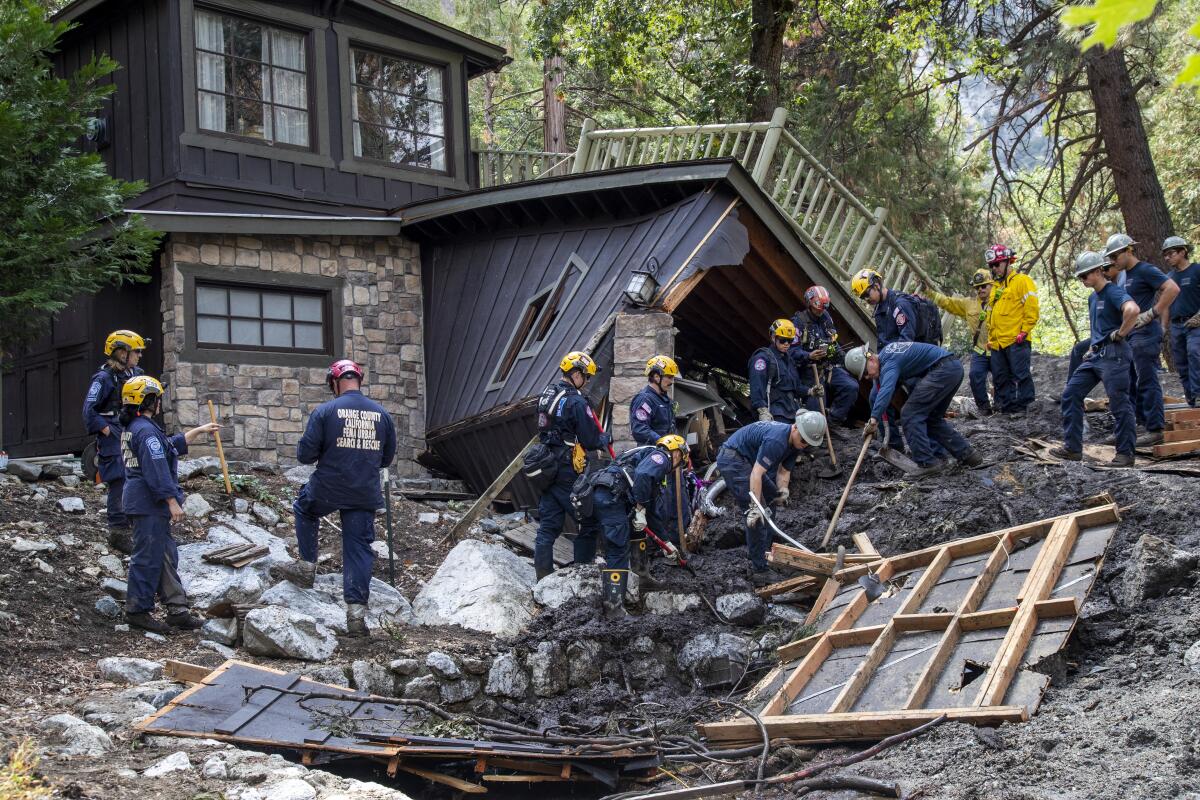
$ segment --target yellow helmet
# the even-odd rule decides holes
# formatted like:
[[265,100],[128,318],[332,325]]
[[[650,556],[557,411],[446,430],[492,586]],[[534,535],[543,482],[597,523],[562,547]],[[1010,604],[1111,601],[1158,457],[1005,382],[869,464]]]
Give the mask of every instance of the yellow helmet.
[[135,332],[128,330],[118,330],[109,334],[105,343],[104,354],[110,357],[119,346],[130,350],[144,350],[148,341]]
[[770,330],[772,337],[776,338],[794,340],[797,336],[797,330],[794,324],[790,320],[781,318],[774,321],[771,325]]
[[883,285],[883,276],[878,272],[869,268],[861,270],[853,276],[851,284],[852,291],[860,298],[865,298],[868,291],[872,286],[879,287]]
[[669,452],[676,451],[686,452],[688,448],[685,439],[681,436],[677,434],[670,434],[660,437],[656,442],[657,446]]
[[974,288],[994,283],[994,280],[990,270],[981,268],[976,270],[973,276],[971,284]]
[[663,355],[657,355],[647,360],[645,368],[645,376],[649,377],[656,372],[669,377],[678,377],[680,373],[676,362],[670,357]]
[[155,378],[144,375],[140,375],[132,378],[124,383],[121,393],[121,398],[124,405],[142,406],[146,398],[150,396],[162,396],[164,392],[162,384]]
[[597,369],[594,360],[585,353],[578,351],[572,351],[564,356],[560,362],[559,368],[565,374],[577,369],[583,372],[589,377],[595,376]]

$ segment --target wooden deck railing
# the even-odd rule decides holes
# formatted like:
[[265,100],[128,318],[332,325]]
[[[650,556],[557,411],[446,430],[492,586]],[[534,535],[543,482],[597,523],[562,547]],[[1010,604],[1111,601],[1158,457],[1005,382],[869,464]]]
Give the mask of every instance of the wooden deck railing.
[[480,188],[520,183],[551,175],[563,175],[571,173],[575,156],[573,152],[563,153],[532,151],[476,150],[480,181]]

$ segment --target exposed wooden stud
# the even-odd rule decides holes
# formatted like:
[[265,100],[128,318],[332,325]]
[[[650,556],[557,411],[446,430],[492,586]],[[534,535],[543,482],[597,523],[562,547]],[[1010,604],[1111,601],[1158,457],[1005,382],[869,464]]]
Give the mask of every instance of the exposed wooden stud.
[[868,684],[875,671],[895,644],[896,634],[896,623],[892,619],[884,627],[875,640],[829,708],[829,713],[840,713],[850,711],[861,694]]
[[840,589],[841,584],[836,580],[829,578],[824,584],[805,621],[805,625],[811,625],[816,623],[825,609],[834,598]]
[[830,577],[834,571],[834,559],[801,550],[797,548],[778,544],[774,544],[766,556],[770,563],[781,565],[809,574],[821,577]]
[[164,677],[175,681],[189,683],[201,683],[215,670],[212,668],[172,659],[167,659],[164,664]]
[[[906,731],[945,714],[949,720],[988,726],[1027,721],[1029,715],[1023,706],[1003,706],[987,708],[916,709],[897,711],[778,716],[765,714],[759,717],[774,737],[793,739],[797,741],[875,739]],[[716,743],[753,742],[759,734],[759,728],[752,719],[738,719],[699,725],[699,729],[710,741]]]
[[826,633],[818,632],[804,638],[776,648],[776,653],[780,660],[784,662],[794,660],[802,657],[808,653],[816,644],[819,641],[826,637]]
[[801,662],[785,681],[779,690],[766,705],[761,713],[764,716],[784,713],[792,701],[799,696],[800,692],[824,662],[833,650],[829,637],[823,636],[805,656]]
[[860,532],[852,535],[852,541],[861,553],[874,556],[880,556],[879,551],[875,548],[868,535],[864,532]]

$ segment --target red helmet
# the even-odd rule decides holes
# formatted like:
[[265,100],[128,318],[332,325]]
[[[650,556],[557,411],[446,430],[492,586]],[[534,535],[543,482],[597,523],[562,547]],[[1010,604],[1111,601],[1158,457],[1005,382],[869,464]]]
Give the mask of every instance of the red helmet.
[[333,391],[335,383],[343,377],[352,376],[356,377],[361,381],[365,372],[362,367],[352,360],[348,359],[343,359],[335,362],[328,368],[326,379],[330,390]]
[[815,306],[818,312],[824,312],[830,304],[831,300],[828,291],[822,286],[818,285],[814,285],[807,289],[804,295],[805,303],[810,307]]
[[985,261],[989,266],[1004,261],[1010,261],[1015,260],[1015,252],[1010,248],[1001,244],[994,244],[985,251]]

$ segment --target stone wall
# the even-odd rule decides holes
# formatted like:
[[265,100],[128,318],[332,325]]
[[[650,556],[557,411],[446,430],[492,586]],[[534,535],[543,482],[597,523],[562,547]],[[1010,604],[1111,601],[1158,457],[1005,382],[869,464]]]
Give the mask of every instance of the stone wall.
[[630,425],[629,407],[633,397],[646,385],[645,364],[653,355],[662,354],[673,356],[675,335],[672,315],[658,311],[639,311],[617,314],[614,332],[614,361],[610,383],[609,396],[612,407],[612,427],[615,448],[618,453],[634,446]]
[[[309,358],[304,366],[271,365],[269,356],[239,352],[209,360],[195,355],[194,344],[187,342],[185,276],[190,270],[217,270],[231,279],[253,279],[257,273],[287,273],[333,281],[340,294],[341,346],[337,357],[353,358],[366,369],[365,394],[384,405],[393,416],[399,440],[395,468],[398,475],[415,475],[424,472],[413,460],[424,447],[424,382],[421,268],[417,244],[402,237],[276,236],[255,237],[213,234],[173,234],[166,240],[162,271],[162,295],[164,376],[169,380],[167,422],[172,427],[189,427],[208,420],[207,399],[219,405],[224,427],[222,440],[228,458],[294,465],[295,449],[310,411],[331,397],[324,380],[329,358]],[[192,449],[198,455],[216,452],[212,445],[200,445]]]

